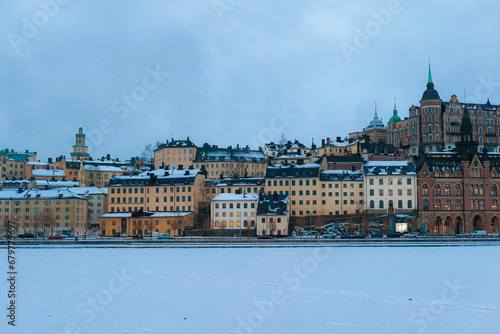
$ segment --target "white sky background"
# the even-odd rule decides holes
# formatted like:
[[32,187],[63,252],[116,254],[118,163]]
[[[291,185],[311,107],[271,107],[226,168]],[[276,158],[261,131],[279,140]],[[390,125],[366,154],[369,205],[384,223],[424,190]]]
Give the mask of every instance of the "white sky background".
[[[376,21],[373,13],[389,9],[391,1],[271,1],[249,0],[149,1],[67,1],[44,23],[44,13],[37,1],[1,1],[0,6],[0,148],[38,151],[41,159],[69,154],[80,122],[86,134],[100,132],[103,140],[94,137],[91,153],[96,159],[107,153],[124,160],[141,153],[145,145],[171,138],[190,138],[200,147],[205,141],[222,146],[263,144],[270,133],[277,142],[282,132],[291,140],[296,138],[307,144],[328,137],[345,136],[350,132],[361,130],[372,119],[376,101],[380,115],[386,123],[392,114],[393,100],[397,96],[399,116],[407,116],[409,106],[418,104],[427,81],[427,62],[430,55],[434,82],[443,100],[449,100],[454,93],[463,101],[465,85],[469,101],[489,96],[494,104],[500,104],[500,84],[484,88],[480,78],[500,82],[498,62],[498,1],[399,1],[398,12],[382,25]],[[148,67],[158,67],[169,75],[126,117],[113,111],[112,103],[142,84]],[[355,43],[356,31],[378,26],[380,30],[347,59],[340,45],[360,46]],[[274,130],[273,111],[284,109],[298,117],[290,120],[283,130]],[[28,39],[23,36],[23,27],[37,19],[40,26]],[[114,130],[107,134],[97,129],[103,119],[109,120]],[[231,9],[219,15],[215,4],[225,4]],[[13,34],[24,39],[22,44],[12,42]],[[50,4],[56,0],[41,0]]]

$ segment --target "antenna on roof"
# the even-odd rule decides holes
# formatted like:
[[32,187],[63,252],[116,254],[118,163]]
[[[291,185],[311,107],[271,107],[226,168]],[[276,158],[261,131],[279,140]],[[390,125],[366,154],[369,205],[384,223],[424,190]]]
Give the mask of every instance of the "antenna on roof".
[[464,93],[465,105],[467,102],[467,98],[466,87],[464,84]]

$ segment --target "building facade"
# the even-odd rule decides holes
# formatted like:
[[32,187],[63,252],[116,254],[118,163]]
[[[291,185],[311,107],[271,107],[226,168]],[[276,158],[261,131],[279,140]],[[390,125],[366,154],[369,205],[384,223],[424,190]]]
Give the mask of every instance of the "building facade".
[[289,231],[289,221],[288,200],[288,196],[275,194],[273,195],[261,195],[258,200],[257,215],[256,219],[257,235],[287,236]]
[[237,231],[241,232],[246,231],[247,234],[256,228],[256,220],[257,206],[259,198],[258,194],[251,193],[233,194],[226,193],[217,195],[211,202],[211,226],[212,230],[217,230],[222,233],[228,233],[224,230],[233,231]]

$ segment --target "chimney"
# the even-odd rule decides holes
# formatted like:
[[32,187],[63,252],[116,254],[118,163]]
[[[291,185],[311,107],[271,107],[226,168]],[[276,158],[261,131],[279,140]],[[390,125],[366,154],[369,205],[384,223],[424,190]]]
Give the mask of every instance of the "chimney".
[[341,138],[339,135],[336,139],[336,140],[338,143],[342,142]]
[[52,158],[48,158],[48,163],[52,163],[53,162]]
[[325,147],[325,139],[322,139],[321,142],[322,143],[321,146],[324,147]]
[[327,144],[327,146],[330,146],[330,140],[329,136],[326,140]]
[[179,164],[178,169],[179,170],[184,170],[184,165],[183,164]]

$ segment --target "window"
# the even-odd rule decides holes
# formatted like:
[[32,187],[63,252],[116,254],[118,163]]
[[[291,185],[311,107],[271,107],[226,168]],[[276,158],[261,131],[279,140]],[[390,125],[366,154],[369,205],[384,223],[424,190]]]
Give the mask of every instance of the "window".
[[412,201],[410,200],[408,200],[408,209],[411,209],[412,207]]
[[455,196],[461,196],[461,187],[458,185],[456,185],[455,188]]
[[429,204],[428,200],[424,200],[423,203],[423,209],[424,211],[428,211],[429,209]]
[[370,208],[373,209],[374,209],[375,205],[373,200],[371,200],[370,203]]
[[451,196],[451,188],[449,184],[446,184],[445,187],[445,196]]
[[436,196],[440,196],[441,194],[441,188],[438,184],[437,186],[436,184],[434,194]]
[[428,196],[428,187],[425,183],[422,187],[422,195],[424,196]]
[[491,196],[497,196],[497,187],[494,183],[491,188]]
[[398,208],[401,209],[403,208],[403,202],[404,201],[400,200],[398,202]]
[[381,200],[379,202],[379,208],[382,209],[384,208],[384,202],[385,201]]

